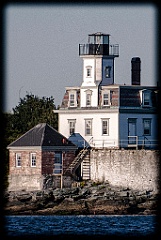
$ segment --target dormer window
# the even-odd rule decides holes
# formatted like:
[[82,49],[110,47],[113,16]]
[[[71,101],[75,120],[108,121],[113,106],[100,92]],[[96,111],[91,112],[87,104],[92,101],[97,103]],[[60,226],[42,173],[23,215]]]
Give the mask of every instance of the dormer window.
[[92,67],[91,66],[87,66],[86,69],[86,75],[87,77],[91,77],[92,73]]
[[70,107],[73,106],[74,106],[74,102],[75,98],[74,100],[74,94],[70,94]]
[[86,106],[89,107],[91,106],[91,101],[92,91],[91,90],[87,90],[86,93]]
[[149,106],[150,104],[150,96],[149,92],[145,92],[143,96],[143,105],[145,106]]
[[151,107],[152,106],[151,91],[149,90],[142,90],[141,93],[141,103],[143,107]]
[[76,92],[72,91],[69,93],[69,107],[75,107],[76,105]]
[[109,106],[110,104],[110,90],[106,90],[102,92],[102,105],[105,106]]

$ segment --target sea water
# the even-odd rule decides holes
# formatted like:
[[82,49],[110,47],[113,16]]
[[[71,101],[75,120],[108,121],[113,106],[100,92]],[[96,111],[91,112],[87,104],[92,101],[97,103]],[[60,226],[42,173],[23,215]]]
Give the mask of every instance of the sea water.
[[51,236],[66,234],[67,235],[94,235],[131,236],[142,236],[151,235],[155,234],[156,228],[156,217],[152,215],[148,216],[132,215],[114,216],[100,215],[75,215],[59,216],[55,215],[49,216],[33,215],[35,216],[5,216],[5,230],[7,236],[38,236],[42,235]]

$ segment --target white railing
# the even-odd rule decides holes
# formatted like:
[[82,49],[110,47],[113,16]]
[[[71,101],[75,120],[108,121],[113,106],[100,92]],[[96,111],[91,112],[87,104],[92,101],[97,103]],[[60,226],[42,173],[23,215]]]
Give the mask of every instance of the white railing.
[[[79,146],[81,145],[82,148],[85,148],[89,146],[95,148],[132,148],[136,148],[136,149],[140,148],[145,149],[143,148],[156,149],[159,144],[158,145],[158,140],[155,139],[151,140],[150,138],[150,141],[147,137],[143,136],[128,136],[127,139],[120,139],[122,140],[115,139],[111,139],[107,140],[103,139],[94,139],[92,136],[91,138],[88,142],[88,140],[78,140]],[[76,145],[76,142],[75,143]]]
[[147,137],[143,136],[128,136],[128,137],[127,141],[126,139],[121,139],[120,142],[120,148],[125,148],[129,147],[127,148],[133,147],[145,149],[157,149],[159,145],[159,143],[157,139],[148,139]]

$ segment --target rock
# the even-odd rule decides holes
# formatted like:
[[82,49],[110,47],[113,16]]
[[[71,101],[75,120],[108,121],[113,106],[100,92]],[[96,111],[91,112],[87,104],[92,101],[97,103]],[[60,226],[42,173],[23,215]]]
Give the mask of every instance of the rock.
[[23,195],[17,196],[17,199],[22,202],[30,201],[32,198],[32,196],[28,194]]
[[157,203],[156,201],[158,197],[154,192],[150,191],[150,193],[145,191],[134,191],[131,189],[121,189],[121,188],[112,186],[108,183],[94,183],[91,181],[87,181],[82,184],[80,183],[78,187],[58,189],[60,188],[52,189],[46,189],[42,191],[24,192],[25,191],[17,192],[6,192],[5,195],[6,206],[5,207],[6,214],[72,214],[144,214],[148,214],[155,213],[157,208]]

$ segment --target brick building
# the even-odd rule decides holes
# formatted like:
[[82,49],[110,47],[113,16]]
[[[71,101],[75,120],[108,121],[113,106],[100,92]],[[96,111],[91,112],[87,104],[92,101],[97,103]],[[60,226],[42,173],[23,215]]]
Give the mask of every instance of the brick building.
[[63,174],[75,158],[77,146],[70,141],[69,140],[46,123],[40,123],[31,129],[22,136],[15,141],[8,145],[9,155],[9,184],[8,191],[29,190],[40,190],[44,188],[46,183],[45,176],[53,176],[52,184],[57,184],[57,182],[59,186],[64,183],[59,184],[61,179],[63,182]]

